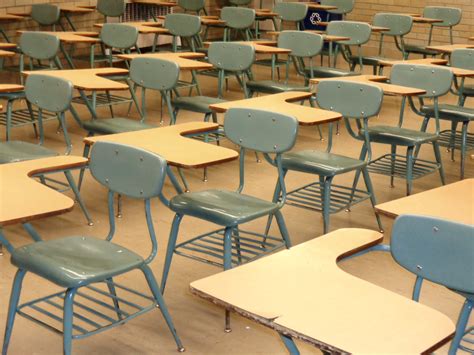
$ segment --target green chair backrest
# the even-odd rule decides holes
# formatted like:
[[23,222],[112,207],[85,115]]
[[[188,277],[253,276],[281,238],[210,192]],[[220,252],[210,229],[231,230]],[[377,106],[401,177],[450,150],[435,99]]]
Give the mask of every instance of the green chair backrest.
[[212,42],[209,47],[208,52],[208,59],[211,64],[218,69],[235,72],[243,72],[249,70],[255,60],[255,50],[253,46],[248,44],[228,42]]
[[33,4],[31,8],[31,18],[39,24],[44,26],[58,24],[60,17],[60,9],[57,5],[49,4],[43,3],[45,4]]
[[297,57],[313,57],[319,54],[324,44],[323,37],[319,34],[301,31],[282,31],[278,38],[278,47],[282,48],[291,49],[291,55]]
[[229,4],[233,6],[245,6],[249,5],[252,1],[253,0],[229,0]]
[[304,20],[306,16],[308,11],[308,7],[306,4],[295,2],[277,2],[274,8],[274,12],[278,13],[279,17],[284,21],[295,22],[299,22]]
[[179,78],[179,66],[174,62],[157,58],[152,58],[140,57],[132,60],[130,70],[130,79],[135,83],[140,86],[148,89],[164,91],[169,90],[175,87]]
[[469,70],[474,70],[474,48],[471,48],[467,49],[457,49],[452,52],[450,58],[450,63],[452,67],[454,67]]
[[429,18],[433,18],[443,20],[443,22],[435,23],[431,24],[434,26],[445,27],[451,27],[457,25],[461,20],[462,15],[462,11],[460,8],[446,7],[430,6],[426,6],[423,11],[423,16]]
[[324,5],[337,6],[337,9],[327,11],[334,14],[340,14],[344,15],[351,12],[354,8],[355,0],[321,0],[320,4]]
[[357,118],[355,119],[367,118],[378,115],[382,105],[383,97],[383,90],[372,84],[349,81],[342,80],[322,80],[317,86],[317,91],[316,98],[319,107],[326,110],[337,112],[347,118]]
[[474,265],[474,226],[466,224],[458,223],[427,216],[402,215],[395,220],[392,232],[390,249],[395,261],[403,267],[415,274],[433,282],[443,285],[451,289],[468,293],[474,294],[474,279],[473,275]]
[[298,129],[298,121],[293,117],[273,112],[269,110],[265,110],[241,108],[232,108],[225,113],[224,130],[227,137],[234,143],[244,148],[264,153],[282,153],[290,150],[294,145],[296,140]]
[[191,37],[199,34],[201,27],[201,21],[199,16],[187,14],[175,13],[177,14],[168,14],[165,18],[164,27],[168,29],[172,35],[184,37]]
[[136,27],[121,23],[107,23],[103,25],[101,30],[100,37],[103,43],[108,46],[112,48],[124,50],[129,49],[135,46],[138,38],[139,33]]
[[329,35],[349,37],[349,40],[341,41],[337,42],[344,45],[362,45],[368,42],[370,38],[371,34],[371,26],[368,24],[363,22],[349,21],[330,21],[327,27],[327,34]]
[[411,31],[413,25],[413,21],[412,17],[408,15],[389,13],[377,13],[373,19],[373,25],[376,26],[389,28],[389,31],[383,31],[381,34],[391,36],[403,36],[407,34]]
[[126,6],[125,0],[98,0],[97,3],[97,10],[103,15],[107,17],[118,17],[122,16],[125,12]]
[[239,7],[224,7],[221,11],[221,19],[226,21],[226,26],[233,29],[245,29],[249,28],[254,24],[255,18],[255,11],[254,9]]
[[205,0],[178,0],[178,6],[182,8],[183,10],[188,11],[193,11],[198,12],[204,9],[205,7]]
[[74,87],[70,81],[60,78],[42,74],[32,74],[27,77],[25,85],[25,91],[27,100],[42,110],[58,113],[63,112],[69,109],[72,100]]
[[22,53],[28,56],[33,59],[40,60],[49,60],[54,58],[57,54],[60,47],[60,42],[57,36],[48,33],[40,32],[25,32],[21,34],[20,41],[19,45]]
[[91,151],[89,167],[92,175],[98,182],[105,186],[111,191],[115,193],[138,199],[147,199],[157,197],[161,194],[166,174],[167,161],[156,154],[143,149],[122,144],[110,142],[103,142],[99,141],[94,144]]
[[432,65],[406,64],[397,64],[392,67],[390,78],[391,84],[409,87],[418,88],[426,91],[426,94],[418,96],[420,97],[433,98],[445,95],[449,90],[451,86],[453,78],[453,74],[449,67],[436,66]]

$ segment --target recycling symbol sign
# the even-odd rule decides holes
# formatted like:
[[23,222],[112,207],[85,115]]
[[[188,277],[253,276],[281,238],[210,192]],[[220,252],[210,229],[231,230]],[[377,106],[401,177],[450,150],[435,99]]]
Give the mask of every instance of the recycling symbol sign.
[[319,13],[315,12],[311,14],[310,18],[310,22],[314,25],[318,25],[322,20]]

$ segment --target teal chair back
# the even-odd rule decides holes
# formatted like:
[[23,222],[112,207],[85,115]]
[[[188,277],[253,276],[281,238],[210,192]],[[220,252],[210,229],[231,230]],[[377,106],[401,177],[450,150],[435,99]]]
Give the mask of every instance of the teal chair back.
[[224,7],[221,11],[221,19],[225,21],[228,28],[237,29],[245,29],[249,28],[254,24],[255,18],[255,11],[254,9],[239,7]]
[[474,279],[473,275],[474,265],[474,226],[426,216],[402,215],[396,219],[393,227],[391,239],[391,253],[398,264],[420,277],[458,291],[474,294]]
[[50,60],[54,58],[57,54],[60,47],[60,42],[57,36],[48,33],[40,32],[25,32],[21,34],[19,46],[20,44],[21,53],[26,55],[31,58],[37,60]]
[[450,63],[452,67],[454,67],[469,70],[474,70],[474,51],[473,47],[468,49],[457,49],[452,52],[450,58]]
[[393,36],[403,36],[407,34],[411,31],[413,24],[413,20],[412,16],[400,14],[388,13],[376,13],[373,19],[373,26],[385,27],[390,30],[381,32],[382,35]]
[[200,17],[195,15],[185,14],[175,13],[177,14],[168,14],[165,18],[164,27],[168,29],[172,35],[176,36],[185,37],[192,37],[198,35],[201,29],[201,24]]
[[249,5],[252,1],[253,0],[229,0],[229,4],[233,6],[245,6]]
[[138,85],[144,88],[155,90],[164,91],[172,89],[176,86],[179,78],[179,66],[174,62],[157,58],[152,58],[140,57],[132,60],[130,70],[130,79]]
[[323,38],[321,35],[314,33],[299,31],[282,31],[278,38],[278,47],[283,48],[290,49],[292,56],[304,58],[313,57],[319,54],[324,44]]
[[443,22],[433,23],[432,26],[443,27],[451,27],[455,26],[460,23],[462,15],[462,11],[460,8],[448,7],[430,6],[425,7],[423,12],[423,16],[429,18],[433,18],[443,20]]
[[126,5],[125,0],[98,0],[97,3],[97,7],[96,7],[99,12],[107,18],[108,17],[121,17],[125,13]]
[[139,32],[136,27],[120,23],[108,23],[104,24],[100,34],[100,38],[105,45],[112,48],[120,50],[128,50],[135,46],[137,41]]
[[46,26],[50,25],[54,25],[58,23],[60,18],[60,8],[56,5],[49,4],[43,3],[45,4],[33,4],[31,8],[31,18],[35,21],[40,25]]
[[71,82],[64,79],[42,74],[32,74],[27,77],[25,85],[26,98],[31,103],[41,109],[57,113],[63,112],[69,109],[73,95],[73,86]]
[[99,141],[94,144],[91,151],[89,168],[93,177],[100,183],[108,188],[111,192],[137,199],[148,199],[160,196],[166,175],[167,161],[154,153],[138,148],[116,143]]
[[192,11],[197,13],[198,15],[200,11],[205,11],[205,0],[178,0],[178,6],[182,8],[185,12],[188,11]]
[[212,42],[208,51],[208,59],[211,64],[218,69],[227,71],[238,72],[244,72],[250,69],[255,59],[255,51],[253,46],[248,44],[227,42]]
[[331,35],[349,37],[349,40],[341,41],[337,42],[344,45],[356,45],[360,46],[368,42],[370,38],[371,34],[371,26],[368,24],[363,22],[349,21],[330,21],[327,27],[327,34]]
[[351,12],[354,8],[355,0],[321,0],[320,4],[325,5],[335,6],[338,8],[336,9],[327,11],[330,13],[344,15]]
[[283,21],[294,22],[300,22],[304,20],[306,16],[308,11],[308,7],[306,4],[295,2],[277,2],[275,5],[274,10],[279,16]]

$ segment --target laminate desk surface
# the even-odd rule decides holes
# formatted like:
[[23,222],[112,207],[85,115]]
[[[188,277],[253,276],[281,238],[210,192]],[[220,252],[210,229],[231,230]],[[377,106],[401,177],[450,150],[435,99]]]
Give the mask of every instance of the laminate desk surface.
[[338,7],[333,5],[324,5],[313,2],[299,2],[307,5],[309,9],[316,10],[322,10],[326,11],[331,10],[337,10]]
[[469,36],[468,40],[473,41],[474,41],[474,36],[470,37]]
[[432,351],[449,340],[455,329],[452,321],[442,313],[388,290],[349,274],[338,267],[337,263],[339,259],[380,243],[383,237],[379,232],[362,229],[340,229],[333,232],[269,256],[191,283],[191,292],[216,304],[235,311],[241,315],[297,339],[303,340],[331,352],[341,352],[365,354],[381,354],[385,353],[412,354]]
[[401,96],[414,96],[424,94],[427,92],[421,89],[402,86],[385,83],[384,81],[388,79],[386,76],[372,75],[358,75],[356,76],[351,76],[340,78],[316,78],[310,79],[310,84],[317,84],[323,81],[336,81],[340,80],[345,81],[353,81],[367,83],[377,86],[383,90],[384,94],[388,95]]
[[16,53],[14,52],[0,49],[0,58],[9,57],[15,56]]
[[[312,33],[321,34],[325,42],[332,42],[349,40],[351,38],[349,37],[341,36],[327,35],[325,32],[317,30],[305,30],[304,32]],[[269,31],[265,33],[265,34],[273,36],[279,36],[281,32],[279,31]]]
[[[59,38],[60,41],[66,43],[99,43],[101,40],[97,37],[99,33],[91,31],[77,31],[79,32],[73,31],[34,31],[54,35]],[[26,32],[30,31],[22,31],[16,31],[20,34]]]
[[17,48],[17,44],[13,43],[0,43],[0,49],[13,49]]
[[25,75],[37,74],[48,75],[65,79],[71,81],[76,89],[85,90],[128,90],[129,86],[120,82],[111,80],[104,77],[108,75],[127,74],[129,70],[118,68],[96,68],[92,69],[81,69],[59,70],[44,70],[39,72],[37,71],[25,71],[21,73]]
[[28,19],[24,16],[20,16],[11,14],[0,14],[0,20],[1,22],[16,21],[22,21]]
[[203,133],[219,129],[219,125],[215,123],[199,122],[186,123],[163,127],[147,129],[138,131],[107,135],[103,136],[87,137],[84,140],[85,144],[91,145],[98,141],[106,141],[130,145],[151,151],[163,157],[171,165],[184,168],[200,168],[233,160],[238,158],[238,152],[224,147],[218,146],[184,136],[185,135]]
[[[95,7],[93,7],[86,5],[79,5],[65,4],[61,4],[59,5],[58,5],[61,12],[70,13],[75,13],[79,14],[90,13],[95,11]],[[30,10],[24,11],[11,11],[7,14],[16,16],[26,18],[24,17],[29,17],[31,14],[31,8]]]
[[443,45],[429,46],[425,47],[428,49],[437,51],[441,53],[445,53],[449,54],[453,52],[453,51],[457,49],[461,49],[474,48],[474,44],[452,44],[450,45]]
[[295,117],[298,121],[300,125],[317,125],[337,121],[343,117],[337,112],[328,111],[313,107],[300,105],[301,100],[309,99],[313,95],[309,92],[286,92],[281,93],[233,101],[210,105],[209,107],[216,112],[225,112],[231,108],[247,108],[268,110],[282,114]]
[[218,25],[223,26],[226,24],[226,21],[222,20],[218,18],[205,18],[201,17],[201,24],[207,26],[213,25],[216,26]]
[[0,92],[16,92],[24,90],[24,86],[15,84],[0,84]]
[[46,158],[19,162],[0,165],[0,174],[2,183],[0,185],[0,194],[2,202],[0,204],[0,226],[4,226],[17,223],[21,223],[40,218],[60,214],[69,211],[73,208],[74,200],[61,193],[42,184],[38,181],[30,178],[31,175],[59,170],[69,168],[80,167],[87,164],[87,158],[76,156],[57,156]]
[[402,214],[413,214],[431,216],[467,224],[474,224],[474,179],[471,178],[408,196],[399,199],[376,205],[375,208],[378,213],[385,215],[391,218],[395,218]]
[[[169,34],[169,30],[165,28],[163,28],[161,23],[147,21],[149,22],[124,22],[123,24],[135,27],[140,32],[138,33],[147,34]],[[104,24],[102,23],[97,23],[99,24],[94,24],[94,27],[102,28]]]
[[[398,60],[393,61],[389,60],[379,62],[383,66],[392,66],[396,64],[411,64],[434,65],[444,65],[448,64],[448,60],[439,58],[426,58],[422,59]],[[474,77],[474,70],[470,70],[453,67],[448,67],[452,71],[454,76],[459,77]]]
[[164,1],[156,0],[132,0],[133,3],[135,3],[147,5],[161,6],[166,7],[172,7],[177,6],[177,3],[175,2]]
[[118,57],[123,59],[130,60],[141,57],[148,58],[157,58],[171,61],[177,63],[182,70],[191,70],[208,69],[213,68],[212,64],[206,62],[202,62],[194,59],[204,58],[206,54],[195,52],[158,52],[156,53],[134,54],[128,54],[118,55]]
[[443,22],[444,21],[440,19],[421,17],[423,16],[412,16],[413,22],[416,23],[423,23],[430,24]]

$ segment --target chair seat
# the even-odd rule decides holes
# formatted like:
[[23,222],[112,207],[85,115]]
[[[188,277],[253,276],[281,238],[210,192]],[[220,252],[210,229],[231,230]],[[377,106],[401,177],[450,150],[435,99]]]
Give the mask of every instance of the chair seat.
[[313,73],[311,77],[311,70],[308,68],[305,69],[305,74],[308,76],[306,77],[321,78],[344,77],[348,76],[359,75],[359,73],[353,72],[346,70],[329,67],[315,67],[317,68],[313,68]]
[[464,96],[474,97],[474,85],[464,84],[463,93]]
[[[270,58],[263,58],[265,59],[260,59],[255,61],[254,64],[259,65],[268,66],[272,66],[272,59]],[[279,59],[275,60],[275,65],[278,66],[286,65],[286,63],[287,61],[282,59]]]
[[[461,122],[474,120],[474,108],[462,107],[454,105],[445,104],[441,104],[437,107],[439,107],[439,118],[441,119]],[[421,112],[431,117],[435,117],[435,111],[433,105],[425,105],[421,107]]]
[[246,195],[240,194],[238,192],[221,190],[205,190],[207,191],[193,192],[180,194],[171,199],[170,204],[170,208],[175,212],[184,215],[193,216],[223,226],[233,226],[250,221],[268,214],[280,208],[277,204]]
[[172,100],[172,105],[177,108],[194,112],[205,113],[212,113],[212,111],[208,105],[222,103],[226,101],[221,99],[205,96],[190,96],[188,97],[177,97]]
[[110,134],[127,132],[131,131],[135,131],[152,128],[156,128],[156,126],[140,122],[136,120],[125,118],[118,117],[114,118],[95,119],[83,122],[83,128],[92,133],[103,134]]
[[31,160],[59,155],[57,152],[39,145],[31,143],[20,141],[8,141],[6,142],[0,142],[0,164],[12,163],[22,161]]
[[404,48],[405,52],[409,53],[413,53],[425,55],[430,56],[434,56],[440,54],[437,51],[428,49],[424,46],[420,46],[416,45],[405,44]]
[[305,150],[303,151],[287,153],[282,156],[282,166],[285,169],[325,176],[333,176],[362,168],[368,164],[366,162],[341,155],[314,150]]
[[144,263],[143,259],[138,255],[116,244],[103,240],[90,237],[72,236],[64,238],[38,242],[16,249],[12,254],[11,261],[13,265],[38,275],[58,285],[66,288],[77,287],[105,280],[114,276],[119,275],[136,268]]
[[392,126],[374,126],[369,128],[369,135],[371,143],[372,142],[398,145],[407,146],[412,146],[429,142],[435,141],[438,137],[436,134],[403,128],[396,127]]
[[0,95],[0,99],[3,100],[14,100],[19,99],[26,98],[26,96],[25,91],[18,91],[14,92],[1,92]]
[[310,91],[310,86],[301,86],[282,83],[269,80],[262,80],[260,81],[248,81],[247,86],[251,91],[271,94],[278,93],[293,91]]

